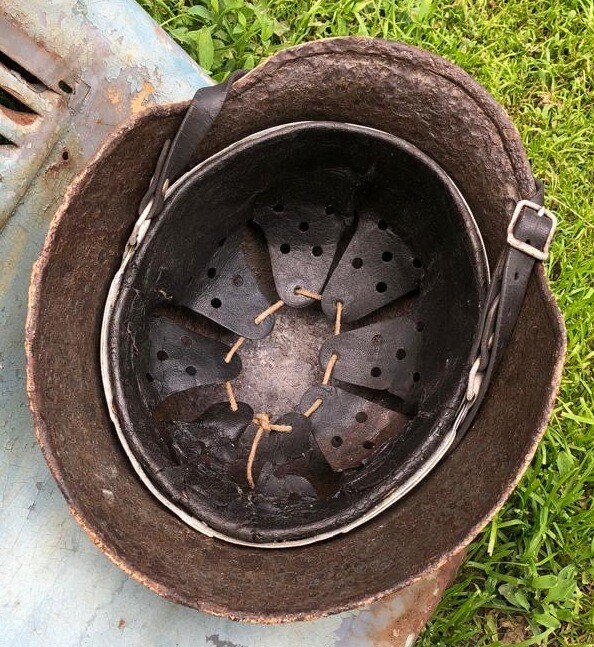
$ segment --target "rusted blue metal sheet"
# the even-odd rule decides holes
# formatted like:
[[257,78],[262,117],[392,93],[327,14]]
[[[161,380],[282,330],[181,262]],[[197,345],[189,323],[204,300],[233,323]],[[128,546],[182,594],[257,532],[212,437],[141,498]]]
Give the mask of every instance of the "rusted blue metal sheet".
[[0,157],[0,645],[183,645],[225,647],[294,645],[316,647],[410,646],[441,594],[456,565],[452,563],[398,595],[366,609],[308,623],[278,626],[247,626],[200,614],[166,601],[129,578],[106,559],[77,526],[48,471],[35,440],[25,394],[23,339],[29,275],[52,217],[68,184],[116,127],[133,113],[153,104],[188,99],[197,88],[212,82],[148,17],[132,0],[0,0]]

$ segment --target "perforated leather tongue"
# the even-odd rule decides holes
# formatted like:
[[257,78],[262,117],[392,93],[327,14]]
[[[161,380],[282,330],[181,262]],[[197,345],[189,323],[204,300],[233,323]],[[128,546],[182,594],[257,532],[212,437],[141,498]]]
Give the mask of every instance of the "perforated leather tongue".
[[241,370],[241,360],[237,355],[228,363],[223,360],[230,347],[218,341],[195,333],[163,316],[153,316],[149,322],[149,334],[148,371],[145,377],[151,389],[156,390],[162,400],[172,394],[199,386],[221,383],[236,378]]
[[386,390],[402,399],[409,409],[419,398],[415,391],[421,379],[419,360],[419,351],[422,339],[423,323],[407,317],[398,317],[345,332],[326,341],[320,352],[320,364],[325,366],[334,352],[340,355],[332,375],[340,381],[376,390]]
[[250,339],[260,339],[269,334],[274,324],[274,317],[268,317],[259,324],[255,323],[256,317],[270,305],[260,288],[247,263],[242,247],[243,228],[231,236],[219,241],[218,247],[211,259],[202,280],[187,287],[178,303],[198,313],[203,315],[233,332]]
[[343,318],[345,322],[355,321],[397,299],[417,288],[422,274],[421,261],[414,257],[410,249],[393,230],[384,219],[371,212],[365,212],[359,215],[357,229],[330,278],[323,294],[322,306],[327,316],[332,317],[335,303],[339,299],[343,304]]
[[254,221],[260,226],[266,237],[275,285],[279,296],[288,306],[297,308],[311,305],[313,299],[295,293],[295,288],[303,288],[320,294],[326,282],[337,251],[338,245],[347,225],[353,222],[354,214],[352,202],[353,184],[348,174],[328,170],[306,178],[292,178],[290,188],[275,190],[268,201],[257,205],[254,214]]
[[404,415],[384,407],[337,387],[318,386],[310,388],[303,396],[300,405],[301,411],[307,411],[316,400],[322,400],[321,404],[311,416],[314,430],[314,436],[325,458],[334,471],[339,472],[363,465],[379,449],[385,441],[395,438],[401,434],[409,419]]

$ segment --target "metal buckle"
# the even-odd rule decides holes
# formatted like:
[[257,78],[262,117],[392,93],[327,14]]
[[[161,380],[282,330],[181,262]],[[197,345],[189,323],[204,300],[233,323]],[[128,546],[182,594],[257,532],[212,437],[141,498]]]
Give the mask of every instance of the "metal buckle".
[[[551,241],[557,226],[557,219],[555,215],[544,207],[529,200],[520,200],[517,204],[507,229],[507,241],[509,245],[533,257],[538,260],[543,261],[547,258]],[[514,234],[515,225],[525,207],[529,207],[536,212],[539,217],[548,217],[551,221],[552,225],[543,250],[540,250],[529,244],[516,238]]]

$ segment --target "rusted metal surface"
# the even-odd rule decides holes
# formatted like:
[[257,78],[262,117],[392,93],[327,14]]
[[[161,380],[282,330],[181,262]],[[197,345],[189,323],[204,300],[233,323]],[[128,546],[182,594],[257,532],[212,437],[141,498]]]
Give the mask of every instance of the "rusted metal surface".
[[462,552],[418,582],[407,587],[397,594],[381,602],[372,604],[349,617],[343,619],[336,633],[339,638],[334,647],[355,647],[355,645],[381,647],[411,647],[425,625],[440,600],[444,590],[451,582],[464,557]]

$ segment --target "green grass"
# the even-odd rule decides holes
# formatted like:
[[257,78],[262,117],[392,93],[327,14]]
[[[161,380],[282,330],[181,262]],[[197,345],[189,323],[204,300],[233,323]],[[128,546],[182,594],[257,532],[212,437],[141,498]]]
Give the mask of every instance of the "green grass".
[[266,56],[286,46],[329,36],[359,34],[395,39],[421,46],[458,64],[481,82],[507,110],[521,133],[537,176],[546,182],[549,204],[561,219],[548,267],[553,289],[566,318],[569,340],[568,358],[560,395],[547,435],[523,481],[498,516],[470,547],[468,559],[418,643],[420,647],[510,645],[594,645],[594,418],[592,393],[594,350],[594,0],[529,1],[525,0],[492,0],[436,2],[429,0],[270,0],[260,3],[238,0],[141,0],[141,4],[219,81],[236,68],[251,68]]

